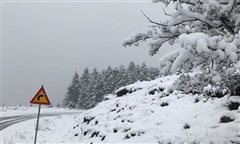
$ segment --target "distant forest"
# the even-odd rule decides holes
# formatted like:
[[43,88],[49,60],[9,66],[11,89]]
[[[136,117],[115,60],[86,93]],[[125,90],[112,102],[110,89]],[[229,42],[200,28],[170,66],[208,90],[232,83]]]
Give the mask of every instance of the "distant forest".
[[83,109],[90,109],[96,105],[104,99],[104,95],[114,93],[114,91],[123,86],[134,83],[138,81],[147,81],[152,80],[159,76],[159,69],[152,67],[147,67],[145,63],[137,66],[134,62],[130,62],[126,68],[122,65],[118,67],[113,68],[110,66],[106,69],[100,72],[95,68],[90,72],[88,68],[85,68],[81,76],[76,72],[75,72],[71,83],[67,89],[67,92],[64,99],[63,104],[64,107]]

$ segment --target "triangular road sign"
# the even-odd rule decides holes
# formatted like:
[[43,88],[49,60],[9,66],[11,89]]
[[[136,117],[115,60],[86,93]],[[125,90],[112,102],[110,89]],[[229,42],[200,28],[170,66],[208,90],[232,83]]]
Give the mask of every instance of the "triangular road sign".
[[51,105],[46,93],[44,87],[43,89],[43,85],[32,99],[30,102],[30,103],[35,104],[36,104]]

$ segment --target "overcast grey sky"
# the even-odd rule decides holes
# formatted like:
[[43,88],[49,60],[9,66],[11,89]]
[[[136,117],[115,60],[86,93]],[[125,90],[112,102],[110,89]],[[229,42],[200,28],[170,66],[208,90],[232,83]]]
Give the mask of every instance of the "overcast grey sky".
[[1,60],[2,64],[2,98],[1,103],[7,105],[28,104],[41,85],[44,85],[50,101],[54,104],[61,102],[65,95],[67,86],[70,84],[74,71],[82,72],[85,67],[89,67],[91,69],[96,68],[100,70],[110,65],[113,67],[123,64],[126,66],[131,60],[140,65],[143,62],[150,66],[157,66],[160,58],[169,48],[161,49],[161,52],[153,57],[148,55],[148,48],[145,44],[138,47],[130,47],[126,48],[121,45],[123,39],[137,31],[145,31],[149,23],[142,15],[140,10],[143,10],[147,15],[156,20],[165,19],[162,10],[162,4],[154,4],[150,2],[95,2],[6,2],[2,2],[2,21],[1,25],[3,30],[2,35],[2,56]]

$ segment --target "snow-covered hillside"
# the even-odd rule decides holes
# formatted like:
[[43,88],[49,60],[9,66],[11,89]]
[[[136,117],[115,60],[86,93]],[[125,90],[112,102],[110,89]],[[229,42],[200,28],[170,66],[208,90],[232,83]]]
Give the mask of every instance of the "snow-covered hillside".
[[[87,142],[116,142],[159,143],[215,143],[217,144],[234,142],[240,139],[240,117],[239,119],[240,109],[230,111],[228,107],[228,102],[236,100],[240,101],[240,97],[230,97],[226,96],[222,98],[212,99],[207,100],[200,95],[187,95],[177,91],[172,91],[172,85],[177,76],[167,76],[169,77],[160,78],[154,81],[138,83],[125,87],[132,92],[121,97],[111,99],[101,103],[96,107],[88,111],[82,116],[77,119],[72,131],[68,135],[68,139],[73,139],[74,141]],[[224,123],[220,121],[224,116],[229,117],[231,122]]]
[[[240,101],[240,97],[234,96],[231,97],[225,96],[221,98],[207,99],[200,95],[184,94],[179,91],[173,90],[173,83],[178,76],[174,75],[156,79],[148,82],[139,82],[122,88],[117,91],[118,98],[116,95],[111,95],[109,100],[104,101],[100,103],[94,108],[84,112],[82,114],[63,119],[51,120],[52,123],[50,127],[42,130],[40,128],[40,135],[39,142],[48,142],[48,135],[54,134],[57,138],[54,142],[69,143],[67,142],[90,143],[102,142],[107,143],[159,143],[163,144],[196,143],[206,144],[210,143],[217,144],[223,144],[240,143],[240,108],[233,104]],[[22,139],[17,136],[13,138],[13,134],[8,134],[11,127],[6,129],[4,134],[5,142],[11,139],[12,141],[19,142],[32,142],[34,137],[29,137]],[[30,133],[28,128],[21,130],[21,137]],[[55,133],[58,128],[60,127],[66,131],[59,134]],[[54,125],[54,121],[58,122]],[[62,121],[63,125],[59,125]],[[41,125],[45,125],[43,121]],[[33,123],[31,127],[35,127]]]

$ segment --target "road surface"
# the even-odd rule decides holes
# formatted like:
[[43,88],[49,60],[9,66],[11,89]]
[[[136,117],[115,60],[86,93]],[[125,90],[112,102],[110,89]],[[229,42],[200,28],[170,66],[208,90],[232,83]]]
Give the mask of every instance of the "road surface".
[[[0,117],[0,131],[8,127],[17,123],[32,119],[37,119],[37,114],[29,114],[27,115],[22,115],[14,116],[4,117]],[[42,114],[41,113],[40,118],[42,117],[53,116],[63,115],[72,114],[77,114],[81,112],[64,112],[66,113],[62,113],[48,114]]]

